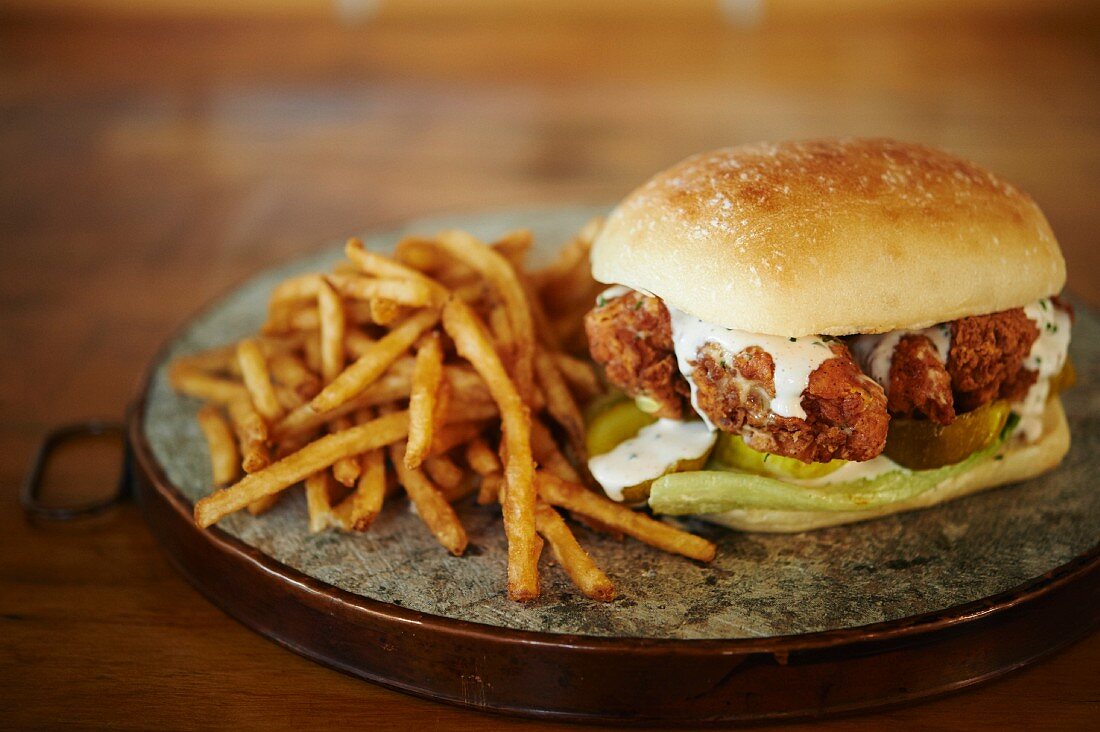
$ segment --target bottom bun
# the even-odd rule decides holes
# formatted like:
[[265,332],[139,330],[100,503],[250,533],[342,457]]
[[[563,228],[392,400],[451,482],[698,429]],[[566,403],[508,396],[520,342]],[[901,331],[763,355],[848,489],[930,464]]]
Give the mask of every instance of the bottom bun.
[[1043,433],[1037,442],[1028,444],[1011,441],[998,455],[1001,459],[990,458],[975,465],[972,469],[946,479],[937,486],[910,499],[861,511],[792,511],[755,509],[733,510],[724,513],[699,516],[703,520],[747,532],[792,533],[868,520],[902,512],[925,508],[997,486],[1032,478],[1056,467],[1067,453],[1070,445],[1070,435],[1061,400],[1056,397],[1049,401],[1043,417]]

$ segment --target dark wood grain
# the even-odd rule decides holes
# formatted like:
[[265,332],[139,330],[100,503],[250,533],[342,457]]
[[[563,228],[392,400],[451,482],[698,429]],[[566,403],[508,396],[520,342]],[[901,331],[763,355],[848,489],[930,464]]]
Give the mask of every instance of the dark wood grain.
[[[1032,15],[1026,20],[844,19],[824,26],[787,19],[748,33],[709,22],[628,18],[572,23],[383,21],[350,30],[321,22],[244,24],[3,20],[0,32],[0,482],[6,489],[0,509],[0,702],[6,724],[22,727],[338,726],[485,728],[485,716],[397,694],[316,666],[242,628],[203,599],[169,565],[132,506],[81,524],[54,526],[27,522],[14,494],[35,442],[50,425],[89,415],[119,415],[159,342],[202,303],[253,272],[351,232],[433,212],[552,202],[611,202],[654,171],[693,151],[738,141],[824,134],[886,134],[941,145],[980,161],[1028,189],[1046,210],[1070,262],[1070,287],[1087,301],[1100,305],[1100,249],[1095,246],[1100,188],[1100,27],[1093,16],[1052,19]],[[909,708],[827,722],[826,729],[877,729],[888,723],[955,729],[1092,725],[1100,715],[1100,637],[1094,636],[1046,662],[983,688]],[[90,460],[57,476],[56,489],[110,484],[110,466]],[[539,724],[496,718],[494,727],[521,728]]]

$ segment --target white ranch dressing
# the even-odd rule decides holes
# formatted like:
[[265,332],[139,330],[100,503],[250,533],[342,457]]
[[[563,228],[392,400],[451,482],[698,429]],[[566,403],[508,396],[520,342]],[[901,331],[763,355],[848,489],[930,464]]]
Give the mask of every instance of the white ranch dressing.
[[825,361],[836,356],[825,341],[816,335],[792,338],[759,334],[729,329],[706,322],[665,303],[670,315],[674,347],[680,371],[690,385],[692,406],[709,428],[716,429],[699,407],[697,399],[697,388],[692,378],[693,366],[691,362],[696,359],[700,350],[709,343],[714,343],[733,356],[751,346],[756,346],[767,352],[773,360],[775,395],[770,404],[771,411],[780,416],[805,419],[806,413],[801,405],[802,394],[807,387],[810,375]]
[[1025,315],[1035,323],[1040,332],[1023,364],[1023,368],[1038,372],[1037,380],[1030,388],[1024,398],[1011,406],[1020,417],[1017,433],[1022,435],[1027,442],[1033,442],[1041,438],[1043,427],[1043,416],[1050,393],[1051,378],[1057,375],[1065,365],[1071,333],[1071,319],[1068,313],[1056,307],[1049,298],[1042,298],[1023,307]]
[[951,345],[951,327],[949,323],[941,323],[927,328],[916,330],[901,329],[879,334],[864,334],[856,336],[849,341],[849,345],[857,361],[864,371],[883,387],[888,395],[890,387],[890,371],[896,347],[902,338],[908,335],[921,335],[926,337],[932,342],[940,362],[946,365]]
[[632,292],[631,288],[621,285],[613,285],[600,293],[596,299],[596,304],[599,306],[605,305],[607,301],[623,296]]
[[643,428],[633,437],[621,443],[609,452],[591,458],[588,462],[589,470],[610,498],[619,502],[623,501],[623,489],[660,477],[679,461],[700,457],[714,445],[717,435],[702,423],[694,421],[687,422],[671,419],[662,419]]

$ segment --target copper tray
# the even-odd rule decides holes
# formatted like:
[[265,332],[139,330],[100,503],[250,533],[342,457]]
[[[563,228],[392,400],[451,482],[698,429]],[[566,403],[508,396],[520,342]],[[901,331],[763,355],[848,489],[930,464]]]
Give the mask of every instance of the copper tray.
[[[304,656],[358,677],[419,696],[487,710],[580,721],[703,724],[818,716],[897,704],[963,688],[1018,668],[1087,634],[1100,620],[1100,496],[1094,488],[1100,432],[1094,406],[1100,396],[1100,320],[1080,311],[1072,348],[1081,381],[1066,403],[1075,443],[1063,467],[1048,476],[930,509],[851,526],[787,536],[743,535],[695,523],[691,526],[719,542],[719,559],[705,566],[577,529],[579,538],[616,581],[621,596],[609,606],[579,597],[558,568],[544,571],[544,596],[536,603],[516,606],[503,596],[505,549],[498,522],[489,509],[464,504],[459,511],[476,544],[464,558],[454,558],[438,547],[401,500],[394,501],[366,535],[307,534],[302,500],[290,495],[267,517],[232,516],[205,532],[191,522],[192,501],[209,485],[204,449],[192,417],[194,405],[167,389],[163,365],[172,355],[231,340],[257,327],[270,286],[287,274],[324,266],[339,254],[334,247],[255,278],[202,313],[162,350],[129,414],[128,434],[137,495],[151,528],[178,568],[212,601],[253,629]],[[558,208],[432,220],[370,238],[368,244],[385,249],[402,233],[459,225],[487,237],[518,225],[533,227],[540,245],[551,251],[595,212],[589,208]]]

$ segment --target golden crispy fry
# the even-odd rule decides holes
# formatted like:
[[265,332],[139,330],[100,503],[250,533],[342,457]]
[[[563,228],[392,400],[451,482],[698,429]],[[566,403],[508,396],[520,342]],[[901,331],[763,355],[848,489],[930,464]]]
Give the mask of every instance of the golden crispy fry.
[[463,483],[466,476],[464,471],[451,459],[445,455],[429,456],[423,463],[423,469],[427,474],[444,492],[456,489]]
[[239,367],[236,356],[236,348],[234,344],[192,353],[177,357],[173,362],[173,367],[208,373],[225,372],[235,376],[239,376]]
[[487,423],[483,420],[470,420],[454,421],[435,431],[431,448],[429,455],[438,455],[443,454],[457,446],[465,443],[477,437],[486,429]]
[[604,390],[594,368],[590,363],[563,353],[558,352],[550,354],[558,369],[577,398],[583,402],[587,402],[602,393]]
[[277,397],[268,370],[265,357],[256,339],[245,339],[238,344],[238,357],[244,381],[257,412],[268,422],[274,422],[281,418],[284,410]]
[[535,337],[526,294],[516,272],[505,258],[471,235],[458,231],[446,231],[439,234],[436,244],[451,257],[474,269],[490,282],[507,309],[512,328],[512,337],[515,342],[513,372],[516,389],[525,402],[529,401],[534,381],[533,365]]
[[445,500],[449,503],[454,503],[474,493],[478,488],[477,483],[468,476],[464,476],[463,480],[451,487],[440,486],[439,489]]
[[533,236],[531,231],[526,229],[518,229],[505,234],[499,239],[491,244],[492,248],[506,259],[518,273],[525,269],[525,260],[533,242]]
[[531,283],[529,277],[521,276],[520,281],[523,286],[530,310],[532,319],[538,340],[544,345],[554,351],[561,350],[560,338],[543,306],[542,301],[536,289]]
[[306,402],[297,392],[286,387],[280,384],[273,385],[279,403],[285,412],[290,412],[302,406]]
[[270,456],[267,445],[268,429],[263,419],[255,410],[250,399],[246,395],[232,401],[227,405],[230,419],[239,442],[243,468],[246,473],[252,473],[262,469],[270,463]]
[[536,598],[539,593],[537,562],[540,545],[535,534],[534,516],[535,492],[533,481],[534,465],[531,453],[529,412],[516,388],[509,379],[479,319],[464,302],[452,299],[445,306],[443,312],[443,326],[454,342],[458,354],[473,365],[487,385],[500,409],[503,439],[508,455],[505,470],[507,493],[503,509],[505,529],[509,545],[509,597],[523,601]]
[[547,410],[564,431],[574,458],[580,463],[587,462],[586,430],[583,417],[566,383],[552,358],[540,348],[536,353],[535,367],[538,380],[546,399]]
[[369,336],[361,330],[349,328],[345,337],[345,349],[348,355],[354,359],[358,359],[370,350],[377,341]]
[[610,580],[595,563],[590,556],[580,545],[560,515],[551,507],[540,501],[536,507],[536,521],[538,531],[548,542],[554,555],[578,588],[588,597],[605,602],[613,600],[615,596],[615,588]]
[[324,277],[318,273],[309,273],[284,280],[273,290],[269,300],[269,310],[273,309],[280,305],[291,304],[299,304],[316,299]]
[[[340,483],[348,487],[355,486],[361,471],[359,456],[348,456],[337,461],[333,466],[333,476]],[[330,432],[338,432],[350,428],[354,422],[348,417],[344,416],[333,420],[330,424]]]
[[303,399],[310,399],[317,394],[321,387],[321,382],[317,375],[310,370],[301,359],[291,353],[279,352],[271,355],[268,359],[268,367],[273,379],[280,384],[294,390]]
[[549,504],[592,517],[641,541],[662,550],[705,562],[713,560],[716,550],[715,545],[704,539],[653,519],[626,506],[602,497],[581,485],[563,480],[545,471],[539,471],[536,480],[541,498]]
[[303,341],[303,357],[306,364],[309,369],[316,374],[320,374],[323,368],[321,352],[322,354],[321,341],[319,331],[311,331]]
[[345,311],[340,297],[329,283],[322,279],[318,286],[317,297],[320,325],[322,378],[326,384],[335,379],[344,369],[345,361],[344,339],[346,331]]
[[312,533],[323,531],[335,522],[335,517],[332,511],[331,496],[333,478],[329,471],[322,470],[308,476],[305,481],[305,489],[309,519],[309,528]]
[[404,446],[398,442],[390,446],[391,460],[397,473],[398,479],[416,508],[419,516],[429,528],[442,546],[456,556],[462,556],[467,545],[467,535],[455,512],[443,495],[419,469],[406,469],[404,458]]
[[534,417],[531,424],[531,434],[532,450],[536,460],[542,468],[564,480],[577,483],[583,483],[582,478],[576,469],[560,451],[550,431],[540,419]]
[[236,444],[229,424],[219,409],[211,404],[202,406],[197,415],[198,422],[206,440],[209,450],[213,479],[216,485],[227,485],[235,480],[240,470],[240,460]]
[[248,392],[244,385],[239,382],[215,376],[210,375],[186,363],[173,363],[169,370],[169,382],[176,391],[205,401],[223,404],[242,397],[248,397]]
[[409,311],[408,309],[391,300],[379,298],[376,298],[369,301],[368,305],[370,318],[374,323],[384,326],[388,326],[399,321],[407,315]]
[[232,487],[218,491],[200,500],[195,506],[195,519],[200,526],[206,527],[260,498],[280,491],[302,480],[309,475],[324,470],[341,458],[385,446],[404,438],[408,428],[408,414],[404,411],[386,415],[336,434],[324,436],[262,470],[247,476]]
[[372,349],[345,369],[340,375],[326,386],[310,403],[315,412],[328,412],[356,396],[386,371],[393,362],[403,353],[429,328],[439,321],[439,312],[432,310],[425,310],[414,315],[392,330],[374,345]]
[[476,501],[480,505],[490,505],[498,503],[499,499],[500,490],[503,483],[503,474],[499,472],[482,476]]
[[406,468],[413,469],[420,466],[430,449],[435,421],[437,395],[443,379],[443,353],[438,333],[434,333],[425,339],[416,356],[412,387],[409,404],[410,430],[404,457]]
[[421,283],[428,287],[432,293],[432,305],[440,308],[449,295],[447,289],[422,273],[384,256],[365,250],[361,241],[353,238],[348,241],[345,248],[345,252],[349,259],[365,273],[381,278],[408,279]]
[[516,344],[513,336],[511,322],[505,307],[499,304],[490,309],[488,316],[488,324],[496,350],[507,371],[514,368]]
[[361,455],[362,469],[354,492],[338,506],[337,515],[348,529],[356,531],[366,531],[381,510],[386,492],[386,479],[385,458],[382,449],[375,449]]
[[465,457],[467,463],[477,474],[484,476],[501,471],[501,465],[498,457],[481,436],[477,436],[466,444]]
[[425,282],[418,279],[400,278],[378,279],[355,275],[333,275],[328,277],[342,297],[366,301],[378,299],[389,301],[397,305],[413,307],[437,307],[439,303],[431,286]]
[[259,499],[247,505],[247,510],[251,515],[256,516],[265,513],[275,506],[282,494],[276,493]]

